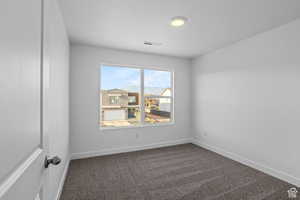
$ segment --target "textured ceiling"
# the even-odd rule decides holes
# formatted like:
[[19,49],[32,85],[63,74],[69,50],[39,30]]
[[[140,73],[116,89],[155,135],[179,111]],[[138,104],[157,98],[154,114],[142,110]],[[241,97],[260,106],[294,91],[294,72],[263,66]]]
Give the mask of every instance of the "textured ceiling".
[[[137,51],[154,53],[184,57],[194,57],[229,44],[292,21],[300,16],[300,0],[60,0],[61,7],[71,42]],[[175,16],[186,16],[189,22],[184,26],[179,28],[169,27],[170,19]],[[151,41],[163,44],[159,46],[149,46],[143,45],[144,41]]]

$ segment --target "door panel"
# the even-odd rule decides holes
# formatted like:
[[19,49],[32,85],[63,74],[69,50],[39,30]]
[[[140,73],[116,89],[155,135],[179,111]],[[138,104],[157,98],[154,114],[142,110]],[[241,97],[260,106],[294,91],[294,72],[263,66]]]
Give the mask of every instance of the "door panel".
[[24,1],[16,0],[0,0],[0,7],[0,90],[0,164],[0,199],[14,200],[15,199],[33,199],[43,180],[43,164],[45,156],[42,143],[43,137],[41,133],[41,34],[42,28],[41,23],[42,17],[42,0],[28,0]]
[[[8,189],[3,191],[6,193],[2,194],[0,192],[0,200],[33,200],[39,192],[40,189],[43,184],[44,180],[43,181],[44,173],[44,166],[40,163],[43,163],[45,158],[42,149],[36,149],[28,158],[25,162],[20,165],[18,169],[13,172],[12,176],[10,176],[8,181],[5,182],[8,184]],[[13,178],[15,175],[15,179]]]

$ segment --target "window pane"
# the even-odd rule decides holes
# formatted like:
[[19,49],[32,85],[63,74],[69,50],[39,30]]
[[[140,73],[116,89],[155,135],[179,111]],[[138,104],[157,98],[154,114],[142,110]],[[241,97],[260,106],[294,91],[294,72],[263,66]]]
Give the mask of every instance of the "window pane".
[[153,124],[158,123],[170,122],[171,120],[171,98],[154,98],[146,97],[145,100],[145,123],[149,123]]
[[140,107],[139,103],[140,97],[140,69],[122,67],[114,66],[101,66],[101,83],[100,100],[101,104],[100,113],[100,125],[103,127],[112,127],[131,126],[136,125],[140,123]]
[[118,105],[120,103],[120,99],[119,96],[110,96],[109,99],[109,103],[111,104]]
[[145,96],[157,95],[166,96],[171,96],[171,72],[164,71],[150,70],[144,70],[144,92]]

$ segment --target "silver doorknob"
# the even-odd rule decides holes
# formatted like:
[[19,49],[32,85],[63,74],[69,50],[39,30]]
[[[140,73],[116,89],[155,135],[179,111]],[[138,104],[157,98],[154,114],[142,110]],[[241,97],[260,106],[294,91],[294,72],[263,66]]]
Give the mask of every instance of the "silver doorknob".
[[57,156],[50,158],[46,156],[45,161],[45,168],[48,168],[50,164],[55,165],[57,165],[61,163],[61,159]]

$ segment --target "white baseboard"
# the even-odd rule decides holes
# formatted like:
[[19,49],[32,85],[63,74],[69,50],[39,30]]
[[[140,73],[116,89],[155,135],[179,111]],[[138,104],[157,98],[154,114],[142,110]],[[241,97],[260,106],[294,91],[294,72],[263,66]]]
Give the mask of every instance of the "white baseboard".
[[63,173],[63,174],[59,183],[59,186],[57,194],[55,198],[55,200],[59,200],[61,196],[63,188],[67,175],[67,173],[69,168],[70,160],[70,159],[69,156],[65,166]]
[[195,139],[191,142],[194,144],[201,147],[217,153],[221,155],[246,165],[258,170],[275,177],[292,184],[298,186],[296,187],[300,187],[300,178],[298,178],[289,174],[265,165],[256,162],[243,157],[235,153],[231,152],[229,152],[221,148],[212,145],[206,144],[202,142],[198,139]]
[[147,145],[137,146],[125,147],[119,148],[105,149],[97,151],[93,151],[78,153],[73,153],[71,157],[72,160],[99,156],[115,154],[142,150],[151,149],[155,148],[164,147],[182,144],[191,143],[193,139],[189,138],[185,138],[187,139],[183,139],[165,142],[156,143]]

